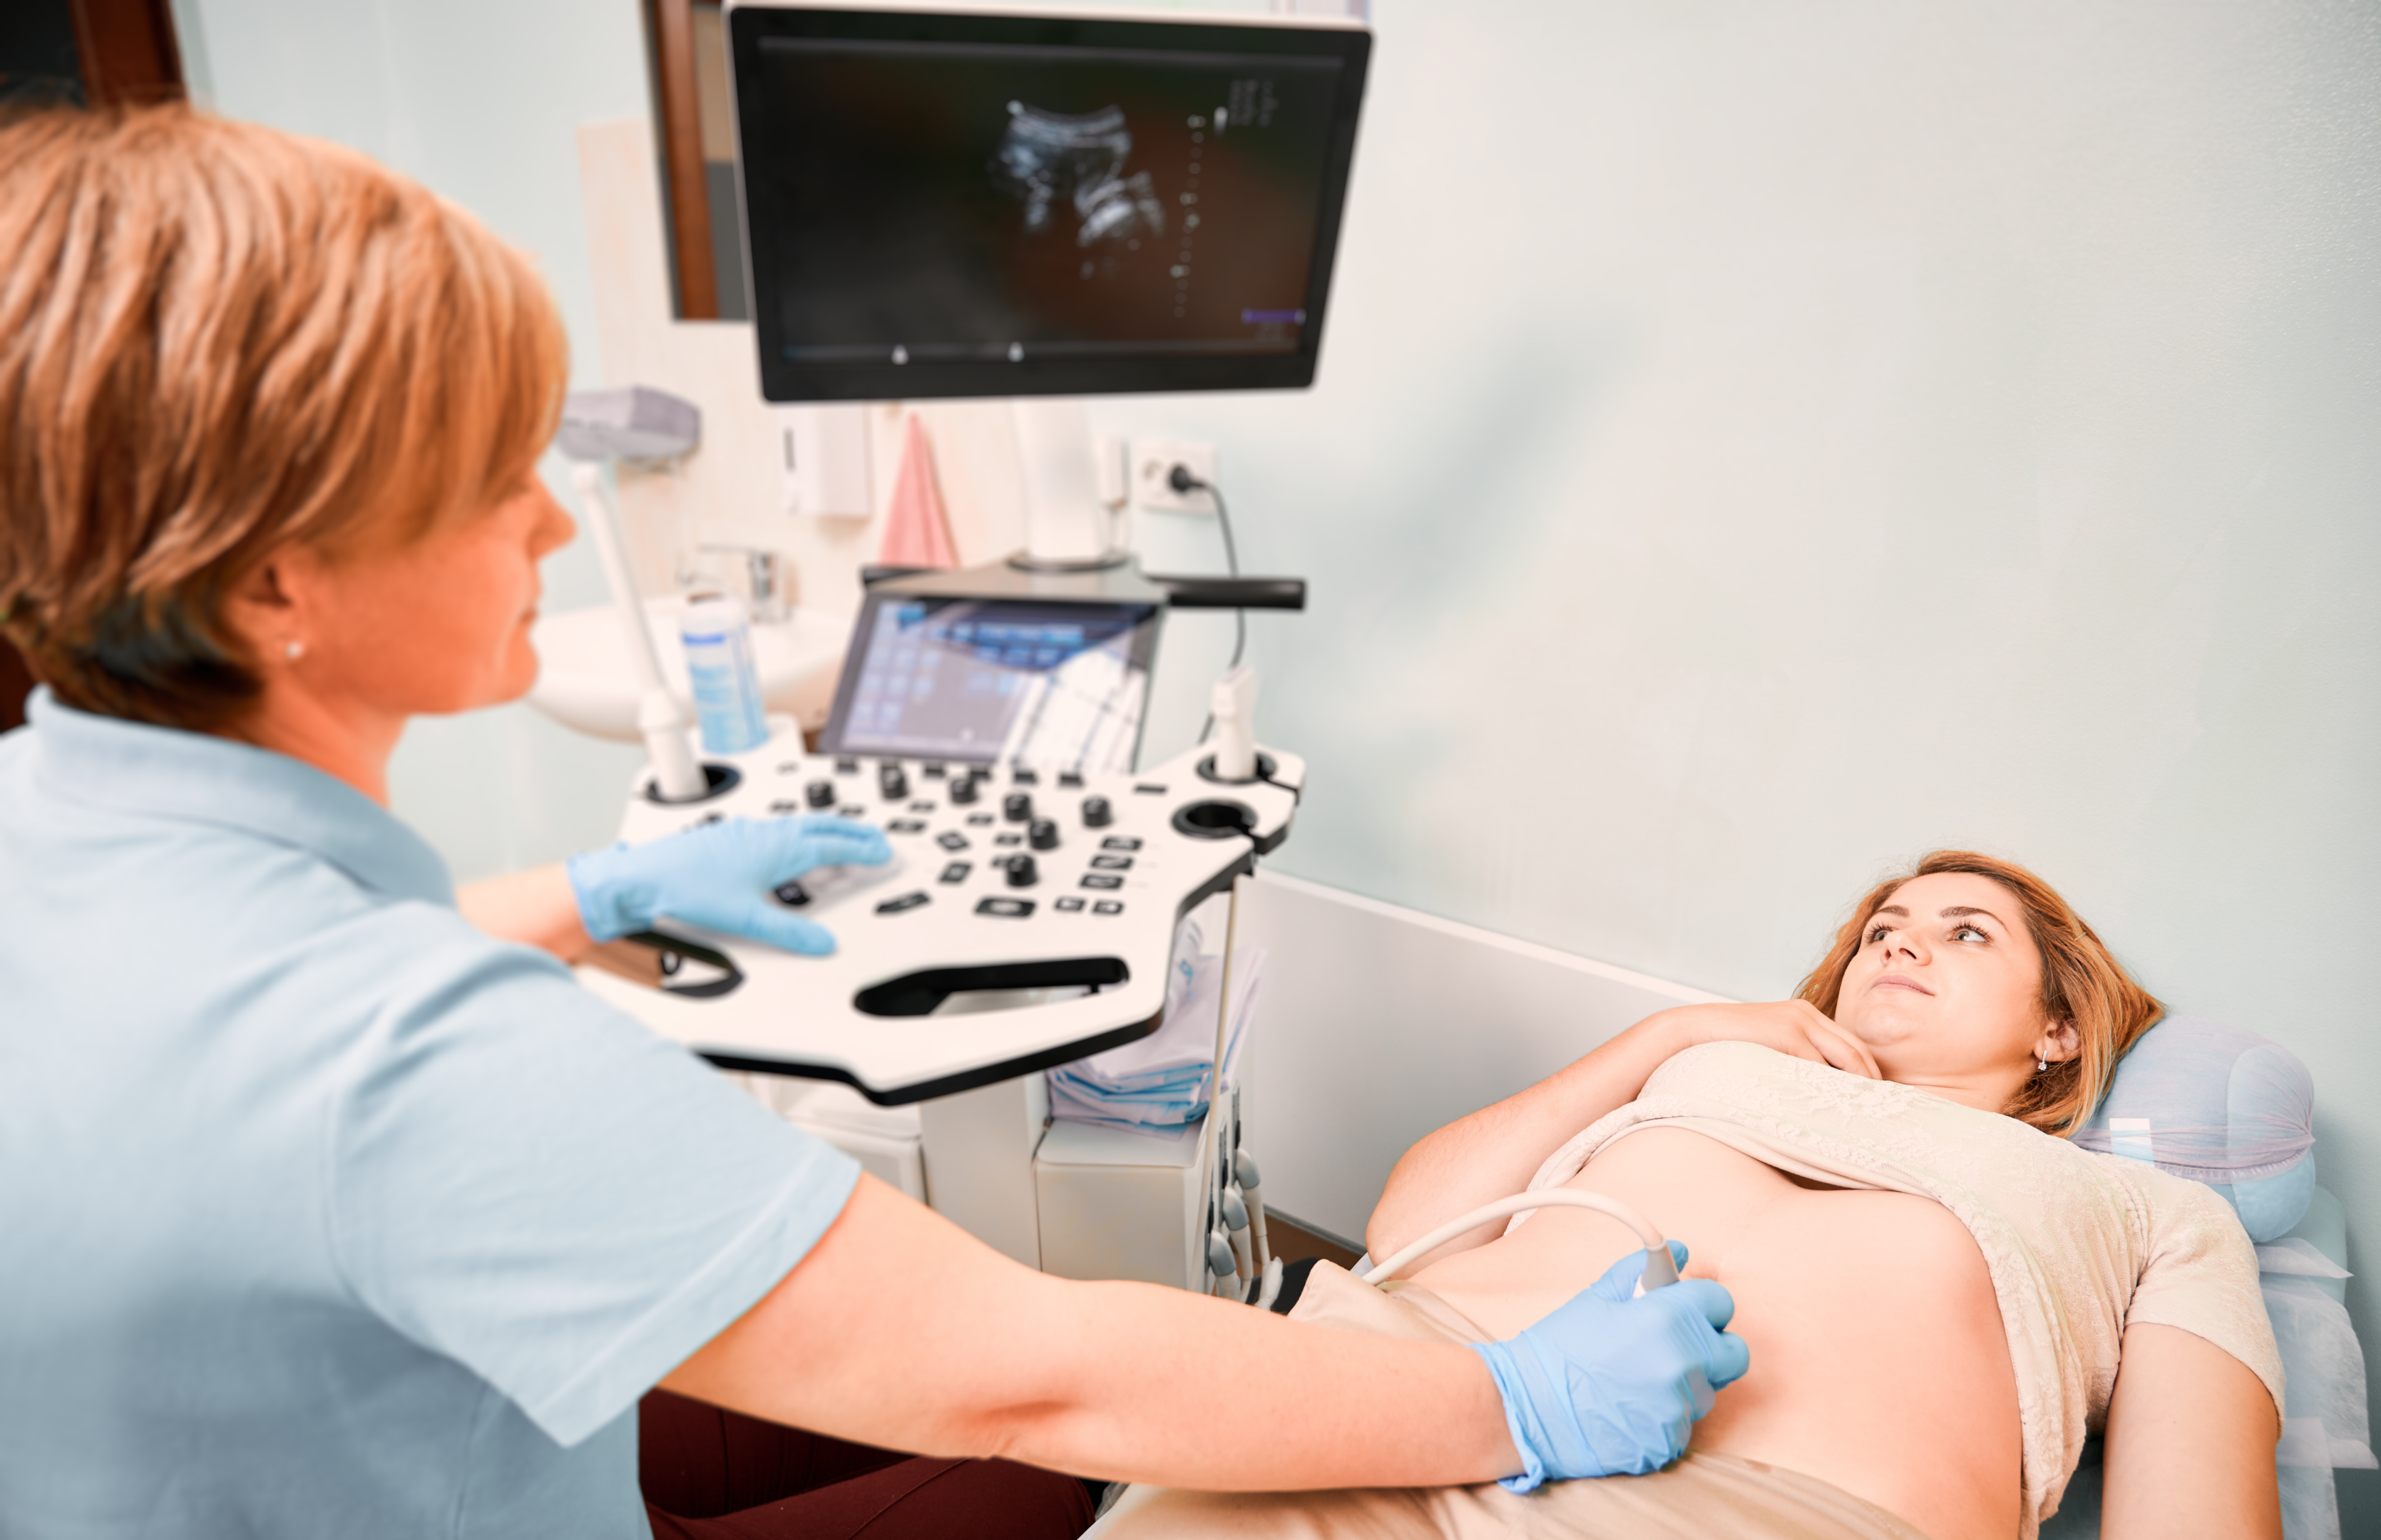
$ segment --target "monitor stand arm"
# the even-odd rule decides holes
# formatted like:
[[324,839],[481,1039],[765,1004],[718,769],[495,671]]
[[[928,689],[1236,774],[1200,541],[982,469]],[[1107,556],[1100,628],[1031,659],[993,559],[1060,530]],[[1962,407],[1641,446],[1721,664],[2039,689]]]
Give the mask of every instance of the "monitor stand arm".
[[1010,560],[1019,568],[1041,571],[1089,571],[1118,567],[1128,558],[1121,547],[1118,514],[1101,499],[1096,482],[1093,447],[1087,414],[1080,398],[1042,397],[1013,399],[1011,408],[1022,473],[1027,535],[1025,551]]

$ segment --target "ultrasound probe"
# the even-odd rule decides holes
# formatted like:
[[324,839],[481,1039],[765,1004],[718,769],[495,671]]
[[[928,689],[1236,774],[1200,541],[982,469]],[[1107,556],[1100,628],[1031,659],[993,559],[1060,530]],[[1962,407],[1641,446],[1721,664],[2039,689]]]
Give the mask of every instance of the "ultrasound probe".
[[1678,1282],[1679,1275],[1667,1241],[1641,1214],[1620,1201],[1597,1193],[1560,1188],[1513,1195],[1479,1207],[1428,1232],[1363,1275],[1364,1281],[1379,1286],[1434,1249],[1485,1223],[1525,1211],[1552,1206],[1576,1206],[1602,1212],[1628,1226],[1645,1246],[1644,1266],[1631,1297]]

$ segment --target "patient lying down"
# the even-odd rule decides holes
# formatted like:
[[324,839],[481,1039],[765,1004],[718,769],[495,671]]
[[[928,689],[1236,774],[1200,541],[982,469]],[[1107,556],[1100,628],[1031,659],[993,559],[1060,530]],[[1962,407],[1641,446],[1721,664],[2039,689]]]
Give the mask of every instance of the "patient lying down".
[[[2025,870],[1963,852],[1939,852],[1865,897],[1795,1001],[1658,1012],[1546,1082],[1429,1135],[1398,1162],[1366,1232],[1372,1253],[1385,1256],[1447,1217],[1520,1189],[1563,1184],[1620,1197],[1693,1250],[1687,1271],[1728,1287],[1752,1365],[1695,1428],[1689,1455],[1661,1473],[1552,1485],[1524,1497],[1496,1487],[1237,1496],[1134,1490],[1097,1534],[1932,1537],[2030,1536],[2057,1505],[2088,1429],[2106,1428],[2103,1535],[2279,1535],[2273,1454],[2282,1385],[2249,1241],[2222,1200],[2202,1186],[2069,1143],[2122,1053],[2159,1010],[2057,895]],[[1321,1265],[1290,1314],[1351,1330],[1473,1340],[1507,1338],[1554,1309],[1637,1242],[1592,1211],[1552,1207],[1450,1241],[1384,1291]]]

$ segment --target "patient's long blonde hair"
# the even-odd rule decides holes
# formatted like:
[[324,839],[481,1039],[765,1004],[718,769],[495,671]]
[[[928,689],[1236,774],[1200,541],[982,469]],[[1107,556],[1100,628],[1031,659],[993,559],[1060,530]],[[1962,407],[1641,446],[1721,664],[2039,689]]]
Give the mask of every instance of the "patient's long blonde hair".
[[1838,932],[1828,953],[1799,987],[1796,995],[1832,1018],[1844,975],[1861,946],[1870,921],[1902,884],[1921,876],[1949,873],[1976,874],[1998,883],[2018,898],[2042,961],[2041,1005],[2049,1020],[2073,1026],[2080,1048],[2074,1057],[2032,1077],[2003,1112],[2061,1138],[2070,1135],[2089,1120],[2122,1056],[2163,1012],[2160,1003],[2130,976],[2094,931],[2051,886],[2027,869],[1987,855],[1966,850],[1936,850],[1924,855],[1909,870],[1879,883],[1862,898]]

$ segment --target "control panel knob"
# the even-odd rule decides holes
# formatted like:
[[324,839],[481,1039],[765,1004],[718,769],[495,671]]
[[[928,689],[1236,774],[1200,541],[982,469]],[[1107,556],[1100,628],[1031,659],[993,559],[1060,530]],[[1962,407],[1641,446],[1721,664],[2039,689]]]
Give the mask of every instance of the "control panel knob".
[[833,782],[825,780],[809,782],[805,788],[805,799],[809,806],[814,809],[826,809],[834,807],[837,801],[837,790]]
[[1056,848],[1060,842],[1058,826],[1055,820],[1043,817],[1032,819],[1029,826],[1028,843],[1035,850],[1046,850]]
[[1086,826],[1095,828],[1108,826],[1113,821],[1113,811],[1108,799],[1101,795],[1090,795],[1082,801],[1082,817]]
[[1029,822],[1033,816],[1032,797],[1028,792],[1013,791],[1004,796],[1003,802],[1003,816],[1009,822]]
[[1038,880],[1037,863],[1032,855],[1020,852],[1009,857],[1007,865],[1007,884],[1012,887],[1032,886]]
[[909,797],[909,781],[904,768],[897,762],[887,762],[879,766],[878,776],[881,793],[887,801],[901,801]]
[[971,774],[963,772],[950,779],[947,794],[950,802],[959,805],[973,804],[978,799],[979,794],[976,781]]

